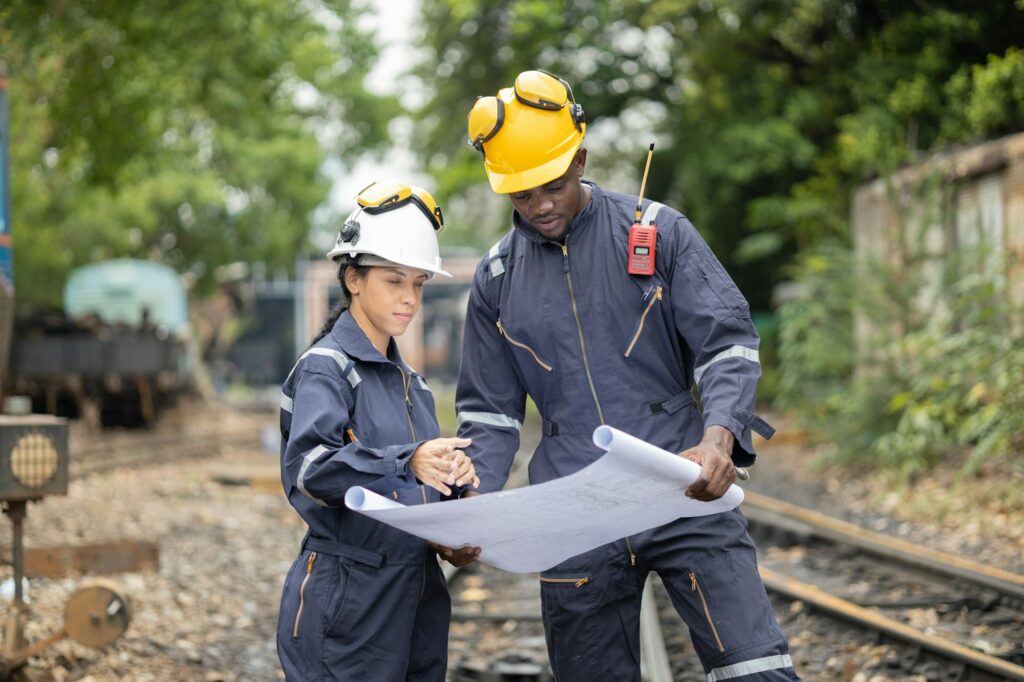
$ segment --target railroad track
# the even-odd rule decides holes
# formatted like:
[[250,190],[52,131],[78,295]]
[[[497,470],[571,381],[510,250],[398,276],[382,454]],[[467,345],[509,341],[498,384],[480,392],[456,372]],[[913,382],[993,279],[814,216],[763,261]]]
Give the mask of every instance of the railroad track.
[[[748,491],[743,509],[758,540],[764,582],[779,612],[813,613],[817,621],[783,623],[791,642],[806,627],[815,636],[801,638],[815,648],[809,658],[823,658],[852,647],[852,642],[884,651],[885,679],[956,680],[1024,680],[1024,577],[876,533]],[[451,662],[455,682],[474,680],[550,680],[540,615],[539,588],[535,574],[512,575],[478,563],[461,570],[445,565],[453,598]],[[659,682],[706,679],[680,620],[657,576],[652,575],[646,587],[642,622],[643,680]],[[832,680],[849,676],[822,670],[799,670],[807,680]]]
[[[815,648],[838,648],[847,635],[833,633],[842,628],[859,633],[860,640],[895,644],[886,661],[891,672],[931,680],[1024,680],[1024,576],[999,570],[869,531],[747,490],[743,509],[758,540],[764,582],[770,593],[778,599],[845,626],[817,626],[827,631]],[[476,563],[461,571],[445,566],[453,596],[451,663],[457,680],[551,680],[540,616],[539,586],[534,574],[510,574]],[[120,467],[133,467],[213,455],[230,442],[258,445],[258,430],[209,428],[194,433],[154,434],[121,434],[92,441],[72,450],[72,477],[82,477]],[[656,575],[645,588],[642,622],[642,663],[645,682],[659,682],[706,679],[682,625]],[[510,481],[521,484],[526,472],[519,457]],[[835,679],[827,675],[801,670],[806,679]],[[800,624],[783,623],[792,641]]]
[[[542,622],[538,579],[536,575],[507,573],[483,564],[475,563],[460,569],[445,563],[444,570],[453,599],[452,628],[450,638],[450,662],[455,682],[516,680],[520,682],[549,682],[553,680],[548,662]],[[680,652],[667,647],[662,624],[678,618],[656,576],[652,576],[645,586],[641,616],[641,669],[643,682],[672,682],[676,679],[671,658],[678,659]]]
[[762,576],[768,590],[791,602],[799,602],[813,611],[873,633],[879,640],[899,644],[903,654],[890,659],[890,668],[923,674],[928,679],[959,680],[1024,680],[1024,576],[986,566],[966,559],[869,531],[855,525],[748,491],[742,508],[758,541]]

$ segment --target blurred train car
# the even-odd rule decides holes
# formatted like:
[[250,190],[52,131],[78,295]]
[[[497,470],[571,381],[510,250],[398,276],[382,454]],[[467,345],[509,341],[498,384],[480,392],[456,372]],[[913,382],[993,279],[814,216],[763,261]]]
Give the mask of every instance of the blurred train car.
[[11,350],[9,391],[31,397],[34,411],[76,418],[94,412],[102,426],[142,426],[154,424],[160,411],[190,387],[186,343],[188,331],[187,297],[181,278],[173,268],[154,262],[123,259],[92,264],[74,270],[63,288],[63,313],[31,316],[16,323]]

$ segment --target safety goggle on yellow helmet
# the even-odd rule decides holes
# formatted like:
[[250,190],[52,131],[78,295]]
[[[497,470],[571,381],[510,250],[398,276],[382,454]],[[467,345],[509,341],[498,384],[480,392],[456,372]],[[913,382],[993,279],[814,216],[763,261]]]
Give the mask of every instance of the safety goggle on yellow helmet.
[[444,225],[443,215],[440,206],[427,190],[399,182],[385,182],[374,182],[361,190],[356,199],[357,205],[370,215],[378,215],[401,207],[411,203],[421,210],[431,221],[434,226],[435,231],[440,231]]
[[485,168],[493,191],[500,193],[510,193],[538,186],[558,177],[565,172],[585,134],[585,116],[581,105],[576,103],[568,83],[555,75],[541,70],[520,72],[512,88],[503,88],[496,96],[478,97],[468,115],[468,142],[483,155]]

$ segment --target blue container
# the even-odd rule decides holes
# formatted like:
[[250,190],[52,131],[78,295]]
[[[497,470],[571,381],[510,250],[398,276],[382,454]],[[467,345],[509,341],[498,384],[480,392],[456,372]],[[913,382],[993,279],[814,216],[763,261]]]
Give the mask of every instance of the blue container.
[[102,262],[78,268],[72,272],[65,285],[63,295],[65,313],[74,319],[94,314],[108,324],[122,323],[132,327],[140,327],[145,317],[150,325],[164,328],[173,335],[182,335],[187,329],[187,297],[179,274],[171,267],[155,262],[125,259]]

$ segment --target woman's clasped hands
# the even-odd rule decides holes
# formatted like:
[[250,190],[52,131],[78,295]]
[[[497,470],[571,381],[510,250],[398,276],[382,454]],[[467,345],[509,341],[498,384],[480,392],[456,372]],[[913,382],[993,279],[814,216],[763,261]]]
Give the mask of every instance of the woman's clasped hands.
[[[451,485],[462,486],[468,484],[475,488],[479,486],[480,482],[471,459],[460,448],[468,447],[471,443],[471,439],[442,437],[425,442],[416,449],[411,460],[411,466],[417,480],[436,489],[445,495],[452,495]],[[459,548],[451,548],[435,543],[430,543],[430,547],[453,565],[461,567],[479,558],[480,548],[467,546]]]
[[471,445],[471,439],[450,437],[441,437],[422,443],[413,454],[410,465],[417,480],[437,490],[447,497],[452,494],[451,485],[462,486],[468,484],[475,488],[479,486],[480,482],[471,459],[461,449]]

